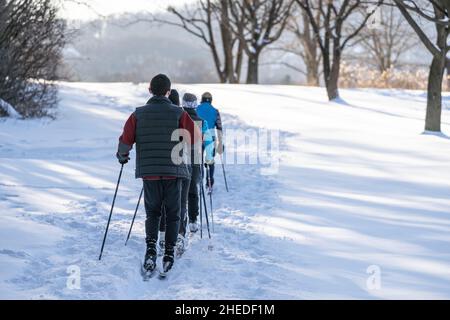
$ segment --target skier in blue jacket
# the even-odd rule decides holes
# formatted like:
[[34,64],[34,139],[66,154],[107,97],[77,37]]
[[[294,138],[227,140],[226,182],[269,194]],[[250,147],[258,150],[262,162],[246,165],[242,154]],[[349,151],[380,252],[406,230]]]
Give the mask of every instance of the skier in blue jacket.
[[207,168],[207,187],[211,193],[214,182],[214,159],[216,152],[221,155],[223,152],[223,145],[222,132],[223,130],[220,113],[212,104],[212,96],[210,92],[205,92],[202,96],[201,100],[201,104],[197,108],[197,113],[199,117],[203,119],[206,123],[208,127],[209,132],[212,139],[208,141],[205,141],[205,164]]

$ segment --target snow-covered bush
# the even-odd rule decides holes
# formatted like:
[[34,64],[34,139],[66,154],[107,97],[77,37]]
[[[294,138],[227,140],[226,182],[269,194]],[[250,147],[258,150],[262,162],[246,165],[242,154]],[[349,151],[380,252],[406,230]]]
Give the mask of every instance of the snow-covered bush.
[[[49,110],[57,104],[57,89],[53,82],[57,77],[57,72],[61,59],[61,51],[65,43],[64,31],[66,26],[57,16],[57,8],[52,0],[0,0],[0,97],[6,102],[14,106],[16,111],[24,118],[50,116]],[[8,116],[6,112],[0,110],[0,116]]]
[[9,116],[15,118],[19,118],[20,116],[20,114],[16,111],[14,107],[0,98],[0,116]]

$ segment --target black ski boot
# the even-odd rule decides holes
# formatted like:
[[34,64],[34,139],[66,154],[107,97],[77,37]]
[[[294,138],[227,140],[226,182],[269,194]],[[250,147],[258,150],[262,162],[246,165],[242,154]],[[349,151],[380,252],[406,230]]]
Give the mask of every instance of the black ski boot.
[[191,233],[196,233],[198,230],[199,229],[197,221],[189,221],[189,229]]
[[160,274],[160,278],[162,279],[166,278],[167,274],[171,269],[174,263],[174,248],[166,249],[165,254],[163,258],[163,270]]
[[144,279],[145,280],[147,280],[152,276],[156,269],[156,261],[157,257],[156,242],[151,242],[147,243],[147,247],[141,272]]
[[179,234],[178,237],[176,244],[176,251],[175,249],[177,259],[181,257],[186,250],[187,246],[186,239],[183,235]]

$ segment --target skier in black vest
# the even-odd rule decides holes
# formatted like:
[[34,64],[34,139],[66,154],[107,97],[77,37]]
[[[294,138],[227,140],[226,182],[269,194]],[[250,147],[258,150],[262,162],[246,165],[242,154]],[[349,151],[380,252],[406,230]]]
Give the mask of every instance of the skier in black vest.
[[181,108],[172,104],[168,98],[171,87],[170,79],[165,75],[159,74],[152,79],[149,90],[153,96],[144,106],[137,108],[127,121],[119,141],[117,156],[119,163],[124,164],[129,160],[129,153],[136,142],[136,178],[142,178],[144,186],[144,198],[147,218],[145,224],[147,246],[143,268],[151,274],[156,269],[157,252],[156,248],[162,203],[166,206],[166,216],[165,253],[163,259],[163,271],[167,272],[172,268],[174,261],[174,251],[178,235],[180,219],[181,189],[182,179],[189,177],[189,172],[181,154],[173,151],[179,149],[181,139],[174,139],[172,135],[176,129],[183,129],[190,134],[191,143],[201,143],[201,132],[187,113]]

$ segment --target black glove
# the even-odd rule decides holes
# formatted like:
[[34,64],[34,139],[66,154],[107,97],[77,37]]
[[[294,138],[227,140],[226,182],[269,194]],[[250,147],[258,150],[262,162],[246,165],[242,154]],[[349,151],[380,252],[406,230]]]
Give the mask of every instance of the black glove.
[[127,155],[123,155],[118,152],[117,151],[116,156],[120,164],[124,165],[124,164],[128,163],[128,162],[130,159],[128,155],[127,153]]

